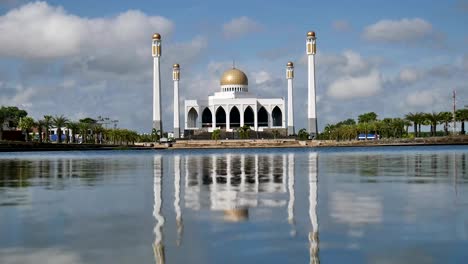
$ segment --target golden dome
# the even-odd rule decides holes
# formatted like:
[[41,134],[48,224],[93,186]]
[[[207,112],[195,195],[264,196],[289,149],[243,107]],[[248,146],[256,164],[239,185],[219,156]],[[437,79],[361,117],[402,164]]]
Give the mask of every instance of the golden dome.
[[222,85],[248,85],[248,79],[245,73],[235,68],[234,68],[224,72],[221,78],[220,83]]
[[293,62],[288,62],[287,65],[289,67],[293,67]]
[[315,32],[313,31],[309,31],[307,34],[308,37],[315,37]]
[[179,64],[175,64],[174,63],[173,68],[179,68],[180,67]]
[[161,39],[161,35],[158,33],[154,33],[152,37],[153,40],[160,40]]

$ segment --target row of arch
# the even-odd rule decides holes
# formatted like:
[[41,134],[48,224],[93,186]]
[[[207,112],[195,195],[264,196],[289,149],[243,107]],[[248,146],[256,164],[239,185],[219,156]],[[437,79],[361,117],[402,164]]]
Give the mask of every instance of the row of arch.
[[[229,128],[236,128],[241,126],[241,115],[239,110],[235,105],[229,113]],[[217,108],[215,116],[216,123],[214,127],[218,127],[222,129],[227,127],[227,115],[225,110],[222,106]],[[269,116],[267,110],[263,106],[259,108],[257,115],[257,121],[258,127],[269,127]],[[203,128],[213,127],[213,116],[212,111],[207,107],[203,111],[201,117],[202,121],[201,123]],[[248,106],[245,110],[243,114],[244,120],[244,125],[254,127],[255,123],[255,115],[252,107]],[[283,119],[281,109],[277,106],[275,106],[272,111],[271,117],[272,119],[272,126],[277,127],[282,126],[282,121]],[[189,128],[197,127],[199,117],[197,111],[192,107],[188,113],[188,120],[187,124]]]

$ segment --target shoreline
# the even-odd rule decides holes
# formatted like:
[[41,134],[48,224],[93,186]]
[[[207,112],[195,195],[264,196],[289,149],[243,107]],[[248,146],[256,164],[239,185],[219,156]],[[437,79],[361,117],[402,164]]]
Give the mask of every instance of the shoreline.
[[372,141],[341,141],[319,140],[311,140],[303,141],[292,139],[230,140],[183,140],[170,144],[139,143],[136,145],[112,145],[90,144],[64,144],[48,143],[26,142],[0,142],[0,152],[6,152],[67,151],[126,150],[164,150],[169,149],[173,150],[180,149],[237,149],[268,148],[313,148],[336,147],[342,147],[346,148],[353,147],[376,147],[415,146],[462,145],[468,145],[468,136],[458,136],[408,139],[388,140],[388,139]]

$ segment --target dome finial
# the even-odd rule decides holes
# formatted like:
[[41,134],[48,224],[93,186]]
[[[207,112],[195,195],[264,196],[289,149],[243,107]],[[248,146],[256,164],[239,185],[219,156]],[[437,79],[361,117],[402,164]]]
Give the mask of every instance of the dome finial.
[[232,68],[233,69],[235,69],[235,59],[233,59]]

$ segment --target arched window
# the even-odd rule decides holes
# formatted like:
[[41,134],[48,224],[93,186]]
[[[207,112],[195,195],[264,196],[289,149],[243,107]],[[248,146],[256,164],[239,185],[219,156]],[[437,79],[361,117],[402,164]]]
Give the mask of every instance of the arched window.
[[188,128],[195,128],[197,127],[198,115],[197,111],[192,107],[189,111],[188,113],[187,124]]
[[208,107],[204,109],[202,113],[202,127],[212,127],[212,113],[211,111]]
[[219,107],[216,112],[216,127],[225,128],[226,126],[226,113],[223,107]]
[[245,125],[249,126],[254,127],[254,112],[250,106],[249,106],[245,109],[244,114],[244,125]]
[[272,112],[273,126],[278,127],[278,126],[282,126],[282,113],[278,106],[274,107],[274,108]]
[[237,107],[235,106],[231,109],[230,114],[230,126],[231,128],[240,127],[240,113]]
[[265,108],[263,107],[261,107],[258,111],[258,126],[261,127],[268,127],[268,114]]

